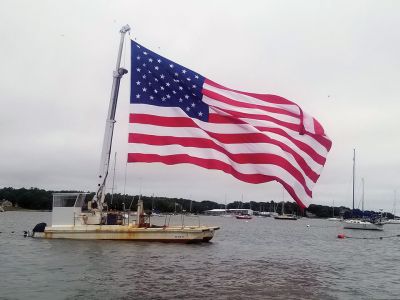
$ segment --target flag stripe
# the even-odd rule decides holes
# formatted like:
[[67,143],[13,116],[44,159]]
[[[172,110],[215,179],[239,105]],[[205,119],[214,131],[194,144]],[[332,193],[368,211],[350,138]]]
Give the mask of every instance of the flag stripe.
[[193,157],[187,154],[166,155],[135,153],[128,153],[128,162],[140,162],[151,163],[158,162],[170,165],[180,164],[184,163],[193,164],[208,169],[219,170],[231,175],[242,181],[255,184],[263,183],[275,180],[283,184],[289,193],[302,209],[306,207],[302,200],[307,200],[312,196],[302,193],[302,187],[292,183],[288,183],[283,179],[283,175],[278,176],[261,174],[244,174],[237,171],[229,164],[226,163],[219,160]]
[[[160,128],[154,128],[154,132],[169,135],[171,131],[167,128],[177,127],[173,135],[182,136],[182,132],[186,136],[194,135],[195,136],[199,136],[206,132],[208,138],[213,138],[223,144],[235,144],[244,142],[249,143],[275,144],[294,156],[298,160],[307,160],[313,169],[319,169],[319,166],[315,167],[312,167],[313,163],[312,164],[308,158],[310,158],[319,165],[323,165],[325,162],[325,158],[317,153],[310,147],[303,147],[300,142],[293,142],[295,141],[282,135],[270,133],[268,136],[254,129],[252,133],[250,128],[236,126],[233,130],[231,124],[223,125],[219,124],[215,125],[200,121],[179,117],[164,117],[145,114],[130,114],[130,123],[160,126]],[[301,151],[303,155],[298,154],[293,147],[297,147]],[[196,128],[201,129],[198,131],[188,130],[188,128]],[[135,128],[131,128],[131,132],[134,132]],[[178,130],[181,126],[184,130]],[[292,147],[288,147],[289,143]]]
[[[209,139],[201,138],[166,136],[162,136],[138,133],[131,133],[128,138],[129,143],[133,143],[160,146],[165,145],[177,145],[194,149],[186,149],[185,151],[191,151],[191,154],[196,148],[201,148],[207,150],[207,154],[216,151],[225,156],[222,159],[226,158],[238,164],[270,164],[290,168],[289,172],[301,183],[309,189],[311,189],[318,178],[318,175],[307,166],[303,161],[299,161],[289,155],[285,157],[279,156],[281,150],[277,147],[271,145],[267,148],[268,152],[259,152],[249,145],[245,147],[229,146],[224,147]],[[195,156],[201,155],[200,153]],[[264,146],[264,151],[266,150]],[[218,154],[213,155],[217,156]]]

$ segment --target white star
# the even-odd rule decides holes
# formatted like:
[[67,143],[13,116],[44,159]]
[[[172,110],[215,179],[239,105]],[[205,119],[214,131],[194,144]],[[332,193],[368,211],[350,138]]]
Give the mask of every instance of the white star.
[[146,79],[146,75],[143,75],[142,78],[145,79]]
[[145,51],[142,53],[145,55],[149,54]]
[[198,114],[200,117],[204,114],[200,111]]
[[162,90],[164,90],[164,87],[162,86],[159,88]]
[[166,95],[166,96],[169,100],[171,98],[169,94]]
[[155,89],[154,92],[156,94],[159,92]]
[[185,68],[184,70],[183,68],[182,73],[185,74],[186,72]]
[[165,102],[166,100],[166,98],[164,97],[162,97],[162,101]]
[[190,111],[190,107],[188,107],[187,106],[186,111]]
[[174,90],[171,92],[174,94],[176,94],[176,91]]
[[148,59],[149,62],[153,62],[153,59],[151,58]]
[[146,63],[143,63],[142,66],[145,67],[146,67]]
[[159,70],[159,67],[157,66],[155,66],[155,70]]
[[156,78],[153,79],[157,82],[158,82],[158,79]]
[[179,102],[183,102],[183,99],[181,98],[179,98]]
[[140,48],[140,46],[138,45],[135,46],[138,48]]
[[153,100],[155,98],[152,96],[150,96],[150,99]]
[[157,62],[160,63],[161,63],[161,59],[158,59]]
[[137,81],[136,84],[139,85],[142,83],[139,81]]
[[142,70],[139,68],[136,69],[138,73],[139,72]]
[[191,81],[191,80],[188,76],[187,81]]
[[187,95],[185,95],[185,98],[188,99],[190,97]]
[[161,74],[160,77],[162,79],[166,78],[165,77],[165,75]]
[[192,85],[193,89],[194,88],[198,87],[196,85]]
[[148,72],[150,75],[152,73],[149,69]]
[[146,86],[145,88],[144,86],[142,89],[143,92],[146,92],[147,90]]
[[174,74],[175,76],[179,76],[179,75],[176,71]]
[[172,64],[169,65],[171,69],[172,68],[175,66]]
[[137,60],[140,60],[141,57],[139,56],[137,56]]
[[200,77],[197,75],[195,75],[195,78],[198,79]]
[[166,86],[170,86],[170,83],[168,82],[167,81]]
[[179,90],[183,90],[183,87],[181,86],[179,86]]
[[140,98],[140,94],[137,94],[136,97],[138,100]]
[[194,107],[197,105],[194,103],[192,103],[191,106]]
[[150,82],[148,82],[148,85],[151,86],[153,84]]

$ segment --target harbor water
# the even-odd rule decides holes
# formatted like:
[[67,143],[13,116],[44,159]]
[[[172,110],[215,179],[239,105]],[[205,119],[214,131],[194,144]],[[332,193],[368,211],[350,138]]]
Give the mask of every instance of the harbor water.
[[[202,224],[222,226],[210,243],[194,244],[172,244],[120,241],[43,240],[23,237],[23,232],[40,222],[50,223],[51,212],[28,212],[16,211],[0,213],[0,299],[224,299],[400,299],[400,235],[400,225],[386,225],[383,232],[345,230],[340,222],[304,218],[296,221],[286,221],[257,217],[250,220],[238,220],[234,218],[205,216],[200,217]],[[196,224],[199,220],[195,217],[186,217],[184,222]],[[163,224],[166,217],[153,217],[154,222]],[[337,239],[339,232],[354,238]],[[174,216],[172,222],[179,223],[182,217]]]

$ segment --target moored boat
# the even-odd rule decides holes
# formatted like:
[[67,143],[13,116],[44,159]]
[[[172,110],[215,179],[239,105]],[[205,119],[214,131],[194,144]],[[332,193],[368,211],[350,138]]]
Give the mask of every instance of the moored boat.
[[246,219],[244,220],[252,219],[252,216],[250,215],[236,215],[236,219]]
[[121,57],[125,34],[131,29],[127,24],[120,30],[121,36],[116,68],[113,74],[113,83],[105,131],[101,158],[98,187],[97,192],[92,200],[86,201],[86,193],[63,193],[53,194],[52,226],[47,226],[46,222],[37,224],[31,232],[26,232],[26,236],[30,236],[36,238],[57,239],[109,240],[126,240],[145,241],[178,242],[190,243],[195,242],[207,242],[213,238],[215,231],[220,228],[216,226],[185,226],[182,219],[182,226],[170,226],[166,224],[159,226],[151,224],[150,217],[145,214],[142,200],[138,201],[136,220],[132,223],[129,218],[129,212],[109,212],[105,198],[106,182],[108,176],[113,135],[120,80],[128,71],[120,67]]

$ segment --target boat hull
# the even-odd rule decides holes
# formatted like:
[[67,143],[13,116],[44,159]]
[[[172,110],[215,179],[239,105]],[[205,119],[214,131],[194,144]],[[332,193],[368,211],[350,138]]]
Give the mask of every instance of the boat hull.
[[343,228],[346,229],[365,230],[375,230],[382,231],[384,226],[375,224],[368,222],[361,222],[363,221],[358,222],[352,221],[345,221],[344,224]]
[[176,226],[172,227],[151,228],[140,228],[132,226],[122,225],[85,225],[81,226],[58,226],[46,227],[43,232],[35,232],[33,237],[37,238],[54,239],[98,240],[128,240],[137,241],[160,242],[187,243],[209,242],[213,237],[215,232],[220,227],[210,227],[206,226],[194,227],[189,226],[181,227]]

